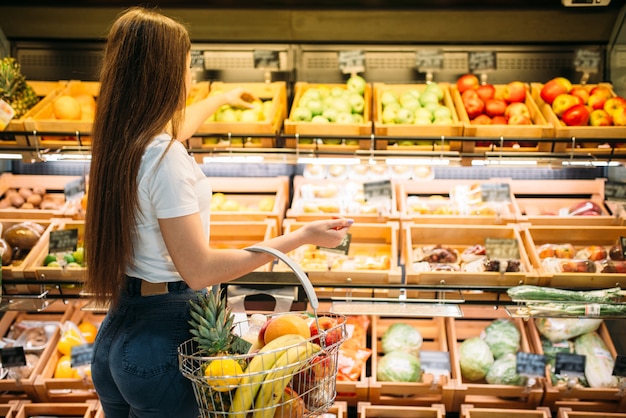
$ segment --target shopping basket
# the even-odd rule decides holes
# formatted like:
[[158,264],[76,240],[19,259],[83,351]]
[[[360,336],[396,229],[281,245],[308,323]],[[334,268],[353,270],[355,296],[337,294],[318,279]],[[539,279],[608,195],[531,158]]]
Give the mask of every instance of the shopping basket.
[[[337,361],[339,347],[346,338],[345,315],[327,312],[318,312],[319,304],[314,289],[306,275],[299,266],[283,253],[268,247],[254,246],[245,248],[249,251],[268,253],[278,258],[290,267],[301,282],[308,297],[312,312],[288,312],[269,314],[270,318],[281,315],[303,315],[316,322],[321,333],[306,340],[294,339],[279,347],[263,348],[255,353],[214,357],[202,355],[192,339],[186,341],[179,346],[178,353],[180,370],[185,377],[191,380],[202,418],[295,418],[316,416],[328,411],[333,404],[336,396]],[[209,376],[205,376],[205,370],[214,361],[218,367],[223,367],[223,372]],[[244,321],[234,325],[234,332],[240,335],[244,334],[248,324]],[[320,323],[320,319],[332,325],[327,329]]]

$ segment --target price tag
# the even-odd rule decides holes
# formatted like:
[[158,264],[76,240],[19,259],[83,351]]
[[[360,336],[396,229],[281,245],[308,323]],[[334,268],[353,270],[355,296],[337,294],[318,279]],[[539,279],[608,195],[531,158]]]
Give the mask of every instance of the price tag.
[[601,61],[601,56],[599,50],[583,49],[578,49],[575,54],[574,66],[577,71],[589,73],[598,73]]
[[365,71],[365,55],[364,51],[360,50],[352,50],[348,51],[339,51],[339,67],[343,74],[353,74],[363,72]]
[[450,375],[451,367],[449,352],[439,351],[420,350],[419,356],[422,369],[427,373],[434,375],[432,376]]
[[516,239],[496,238],[486,238],[485,243],[486,254],[488,258],[493,260],[497,259],[504,260],[515,260],[520,258],[518,242]]
[[557,353],[555,361],[555,373],[558,374],[573,376],[583,376],[585,371],[586,356],[582,355],[575,354],[569,353]]
[[191,68],[196,69],[204,69],[204,51],[198,50],[191,50]]
[[431,70],[439,70],[443,68],[444,60],[444,55],[442,50],[436,49],[424,49],[418,51],[416,57],[416,66],[419,71],[423,72]]
[[345,255],[348,255],[351,241],[351,234],[347,233],[341,243],[337,246],[332,248],[326,247],[317,246],[317,249],[327,252]]
[[9,123],[13,118],[15,114],[15,110],[6,102],[0,98],[0,131],[5,130]]
[[371,182],[367,182],[363,184],[364,194],[365,201],[380,199],[392,199],[392,188],[390,180],[383,180],[381,181]]
[[518,352],[516,356],[516,372],[521,375],[532,377],[545,377],[546,369],[545,371],[546,363],[546,356],[538,354],[525,352]]
[[626,183],[612,182],[606,182],[604,186],[604,193],[606,201],[615,201],[626,202]]
[[84,177],[69,182],[65,184],[64,189],[64,193],[66,201],[70,201],[83,196],[86,190],[86,182]]
[[22,346],[16,346],[14,347],[7,347],[0,350],[0,360],[4,368],[21,367],[27,365],[24,349]]
[[510,185],[506,183],[484,183],[480,185],[481,189],[481,197],[484,202],[510,202],[511,198]]
[[615,360],[614,367],[612,373],[612,375],[620,377],[626,377],[626,356],[622,355],[617,355]]
[[78,229],[62,229],[64,230],[51,231],[49,237],[49,253],[53,254],[72,251],[76,251],[78,240]]
[[76,368],[81,366],[90,365],[92,361],[93,351],[93,344],[80,344],[82,345],[71,346],[71,358],[70,363],[72,368]]
[[263,69],[264,68],[280,68],[280,62],[279,51],[273,50],[254,50],[254,67]]
[[478,51],[474,52],[469,52],[468,61],[468,65],[470,72],[477,73],[492,70],[496,70],[496,53],[492,51]]

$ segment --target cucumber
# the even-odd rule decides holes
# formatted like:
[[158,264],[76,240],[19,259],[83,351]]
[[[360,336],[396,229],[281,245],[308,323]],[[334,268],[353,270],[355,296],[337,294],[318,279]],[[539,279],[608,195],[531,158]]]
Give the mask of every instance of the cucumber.
[[507,293],[513,301],[560,301],[583,302],[606,303],[611,303],[623,296],[624,292],[619,287],[599,290],[581,291],[575,291],[548,287],[528,285],[522,285],[513,287],[508,289]]

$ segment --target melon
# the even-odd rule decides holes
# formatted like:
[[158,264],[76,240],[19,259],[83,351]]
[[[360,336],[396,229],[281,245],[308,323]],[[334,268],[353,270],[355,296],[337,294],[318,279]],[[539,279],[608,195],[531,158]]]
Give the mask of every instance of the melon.
[[54,114],[57,119],[70,120],[78,120],[82,118],[81,106],[78,100],[72,96],[66,95],[60,95],[53,103],[53,110]]

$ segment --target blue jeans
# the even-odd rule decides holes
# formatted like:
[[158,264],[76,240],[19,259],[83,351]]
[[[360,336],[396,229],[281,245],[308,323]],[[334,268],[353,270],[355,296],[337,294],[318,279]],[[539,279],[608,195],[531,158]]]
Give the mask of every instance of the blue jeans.
[[111,308],[102,323],[94,345],[94,356],[91,367],[94,385],[107,418],[149,417],[154,418],[198,418],[199,412],[191,383],[179,371],[177,351],[179,344],[191,338],[189,320],[190,300],[197,298],[197,293],[185,286],[182,282],[177,285],[170,285],[171,290],[167,294],[142,297],[139,292],[138,279],[131,279],[129,290],[123,293],[117,308]]

